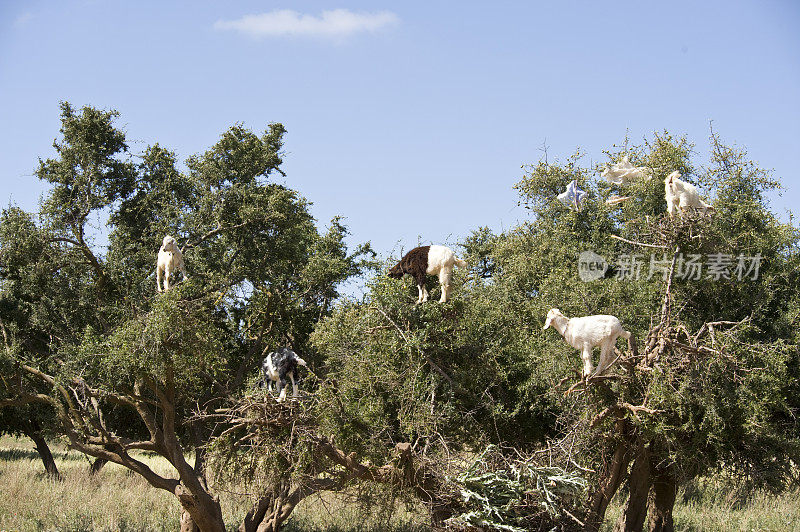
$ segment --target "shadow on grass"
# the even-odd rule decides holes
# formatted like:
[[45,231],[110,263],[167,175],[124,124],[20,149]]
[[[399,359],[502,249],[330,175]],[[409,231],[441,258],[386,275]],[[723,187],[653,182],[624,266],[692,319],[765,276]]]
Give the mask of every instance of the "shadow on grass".
[[[0,460],[5,461],[32,460],[41,460],[38,452],[32,449],[27,449],[15,448],[11,449],[7,448],[0,448]],[[53,451],[53,457],[58,461],[71,461],[75,462],[80,461],[86,461],[85,457],[71,453],[59,452]]]

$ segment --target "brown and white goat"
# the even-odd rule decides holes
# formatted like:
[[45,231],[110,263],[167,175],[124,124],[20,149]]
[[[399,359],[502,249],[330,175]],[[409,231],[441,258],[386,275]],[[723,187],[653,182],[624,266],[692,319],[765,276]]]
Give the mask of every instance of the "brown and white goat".
[[417,303],[427,301],[429,296],[425,286],[427,274],[438,275],[442,291],[440,302],[446,302],[450,292],[450,283],[454,266],[467,267],[466,262],[456,257],[454,252],[448,247],[437,245],[417,247],[406,253],[400,261],[388,271],[388,277],[399,279],[406,273],[414,277],[417,284],[419,293]]

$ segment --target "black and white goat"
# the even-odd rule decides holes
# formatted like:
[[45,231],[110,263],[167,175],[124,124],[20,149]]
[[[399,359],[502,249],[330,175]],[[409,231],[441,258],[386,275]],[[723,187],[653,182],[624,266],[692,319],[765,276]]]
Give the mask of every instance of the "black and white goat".
[[276,383],[279,403],[285,400],[287,387],[287,378],[290,380],[293,388],[293,397],[298,397],[298,387],[295,379],[298,365],[307,367],[306,362],[290,349],[283,347],[266,355],[261,366],[262,377],[259,381],[258,386],[262,387],[266,384],[268,391],[272,392],[272,384]]
[[420,303],[428,300],[428,294],[425,284],[427,274],[438,275],[442,291],[440,302],[447,302],[450,290],[450,283],[454,266],[466,267],[467,263],[461,259],[457,258],[450,248],[438,245],[416,247],[407,253],[399,262],[388,271],[388,277],[399,279],[407,273],[414,277],[418,286],[419,293],[417,302]]

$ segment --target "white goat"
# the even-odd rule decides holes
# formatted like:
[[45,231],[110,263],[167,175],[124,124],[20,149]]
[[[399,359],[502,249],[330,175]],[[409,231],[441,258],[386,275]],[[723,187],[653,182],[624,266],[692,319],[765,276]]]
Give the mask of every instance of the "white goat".
[[629,161],[629,158],[626,154],[621,161],[611,166],[606,166],[601,175],[609,182],[614,184],[623,185],[631,181],[641,179],[644,177],[649,180],[651,178],[650,171],[646,166],[636,167]]
[[[549,310],[543,330],[552,325],[564,338],[569,345],[581,351],[581,355],[583,362],[583,378],[600,375],[611,365],[616,341],[620,336],[626,339],[631,338],[631,333],[623,329],[620,320],[614,316],[608,315],[596,315],[581,317],[568,318],[562,314],[560,310],[554,308]],[[597,369],[593,374],[592,351],[595,346],[600,346],[601,354]]]
[[682,215],[692,209],[696,209],[705,214],[710,210],[714,210],[712,206],[704,202],[700,197],[697,188],[693,185],[679,179],[681,175],[678,171],[674,171],[665,178],[665,194],[668,213],[671,218],[677,213]]
[[182,253],[178,247],[175,239],[168,235],[164,237],[162,245],[158,253],[157,266],[156,275],[157,273],[157,289],[160,294],[163,275],[163,291],[169,290],[170,286],[170,277],[179,269],[182,273],[185,281],[188,277],[185,267]]

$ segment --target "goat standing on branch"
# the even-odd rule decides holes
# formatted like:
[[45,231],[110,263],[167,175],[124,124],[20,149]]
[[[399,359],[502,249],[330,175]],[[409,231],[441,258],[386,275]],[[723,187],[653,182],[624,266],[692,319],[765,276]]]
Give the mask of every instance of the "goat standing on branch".
[[698,190],[694,185],[679,179],[681,175],[678,171],[674,171],[665,178],[665,194],[668,213],[670,217],[674,217],[676,213],[682,215],[692,209],[699,210],[702,214],[706,214],[708,210],[715,210],[712,206],[706,203],[700,198]]
[[454,266],[467,267],[466,262],[456,257],[454,252],[450,248],[440,245],[419,246],[410,251],[394,266],[388,272],[389,277],[399,279],[406,273],[412,275],[417,282],[419,293],[417,303],[426,302],[429,296],[425,286],[426,275],[430,274],[434,275],[438,274],[442,291],[440,302],[445,303],[449,296],[451,280]]
[[[608,315],[597,315],[581,317],[567,318],[557,308],[549,309],[543,331],[552,325],[564,338],[569,345],[580,350],[583,361],[583,378],[602,375],[613,362],[612,357],[616,341],[620,336],[630,340],[631,333],[623,329],[620,320],[614,316]],[[601,354],[597,369],[593,374],[592,351],[595,346],[600,346]]]
[[646,167],[635,167],[629,160],[629,156],[625,155],[621,161],[611,166],[606,165],[600,177],[605,178],[609,183],[621,185],[644,178],[648,180],[652,177],[650,170]]
[[170,286],[170,277],[179,269],[182,273],[184,280],[188,279],[182,254],[175,239],[168,235],[164,237],[162,245],[158,253],[157,266],[157,289],[160,294],[162,291],[161,285],[163,276],[163,291],[169,290]]
[[298,388],[295,379],[298,365],[308,367],[305,361],[301,358],[292,350],[284,347],[269,353],[263,360],[261,369],[262,373],[262,377],[259,382],[259,386],[266,384],[268,392],[272,390],[272,384],[276,383],[278,395],[278,402],[285,401],[287,385],[287,377],[291,382],[293,389],[293,397],[298,398]]

